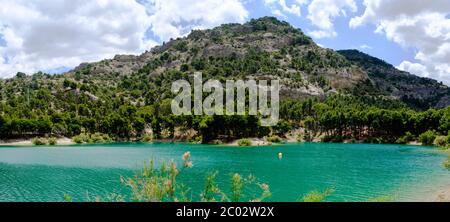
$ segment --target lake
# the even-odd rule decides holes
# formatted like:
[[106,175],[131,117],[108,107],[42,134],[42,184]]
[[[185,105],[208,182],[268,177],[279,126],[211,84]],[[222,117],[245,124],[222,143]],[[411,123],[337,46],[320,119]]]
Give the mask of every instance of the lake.
[[[45,147],[0,147],[0,201],[62,201],[65,193],[72,195],[75,201],[86,201],[97,196],[103,196],[113,193],[129,195],[129,190],[120,183],[121,176],[129,177],[142,167],[144,162],[153,159],[158,165],[164,161],[173,160],[180,164],[182,155],[187,151],[191,152],[194,167],[184,171],[179,181],[192,188],[193,194],[192,198],[196,200],[204,185],[205,177],[209,172],[218,171],[217,183],[226,188],[233,173],[239,173],[244,176],[253,175],[260,181],[270,185],[272,196],[268,201],[296,201],[304,195],[312,191],[334,188],[335,192],[329,197],[327,201],[365,201],[375,198],[388,196],[398,201],[419,201],[428,198],[443,186],[450,185],[450,171],[441,168],[446,155],[430,148],[423,147],[396,145],[337,144],[306,143],[243,148],[237,147],[182,144],[142,144],[129,143],[123,144]],[[283,153],[283,158],[279,159],[279,152]]]

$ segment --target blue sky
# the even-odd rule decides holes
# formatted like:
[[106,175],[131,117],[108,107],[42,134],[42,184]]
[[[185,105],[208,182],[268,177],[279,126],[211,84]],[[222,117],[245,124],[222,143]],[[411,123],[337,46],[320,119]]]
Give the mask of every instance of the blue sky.
[[[354,16],[360,15],[365,11],[361,1],[358,1],[358,12],[349,12],[346,17],[337,17],[334,21],[335,29],[337,33],[337,37],[327,38],[313,38],[315,42],[324,47],[337,50],[346,49],[357,49],[366,53],[384,60],[396,66],[405,60],[417,61],[414,58],[415,55],[413,47],[403,47],[389,40],[383,35],[375,33],[376,26],[372,24],[369,24],[352,30],[349,26],[350,19]],[[251,1],[246,4],[246,8],[250,11],[250,18],[258,18],[264,16],[274,16],[281,20],[286,21],[293,25],[295,27],[301,29],[308,34],[308,30],[314,30],[316,29],[306,17],[298,17],[294,15],[285,14],[286,17],[280,17],[271,13],[271,10],[259,1]],[[301,10],[302,14],[307,14],[307,9],[303,7]],[[295,1],[287,1],[287,3],[292,3]]]
[[321,46],[334,49],[357,49],[382,59],[401,69],[417,75],[437,79],[450,85],[450,5],[447,0],[253,0],[107,0],[62,0],[58,1],[38,0],[0,0],[0,73],[0,77],[10,77],[19,71],[31,74],[40,70],[53,73],[60,73],[74,67],[83,62],[91,62],[112,57],[116,54],[139,54],[158,44],[169,39],[187,35],[193,29],[211,28],[224,23],[237,22],[242,23],[254,18],[265,16],[273,16],[286,21],[308,34]]

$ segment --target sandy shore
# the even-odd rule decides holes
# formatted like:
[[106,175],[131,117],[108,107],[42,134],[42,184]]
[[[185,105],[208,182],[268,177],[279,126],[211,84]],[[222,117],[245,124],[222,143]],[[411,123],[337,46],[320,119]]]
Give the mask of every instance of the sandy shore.
[[[0,146],[33,146],[32,139],[18,139],[16,140],[0,140]],[[57,141],[57,145],[73,145],[75,144],[71,139],[67,138],[58,138]]]
[[450,202],[450,186],[448,187],[446,188],[448,189],[444,189],[440,191],[432,201],[437,202]]

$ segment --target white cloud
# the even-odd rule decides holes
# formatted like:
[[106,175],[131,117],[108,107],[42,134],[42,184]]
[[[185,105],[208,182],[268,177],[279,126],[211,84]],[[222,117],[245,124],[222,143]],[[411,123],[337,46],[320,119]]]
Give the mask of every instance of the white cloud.
[[372,49],[374,48],[368,45],[364,44],[362,46],[361,44],[359,48],[365,50]]
[[428,75],[427,68],[421,64],[417,63],[413,63],[408,61],[404,61],[397,67],[400,71],[401,70],[419,75],[424,77],[428,77]]
[[332,37],[336,37],[337,35],[338,34],[334,31],[328,30],[316,30],[312,31],[309,31],[308,34],[312,37],[316,39],[327,38]]
[[312,0],[308,7],[308,18],[314,26],[315,26],[320,30],[315,30],[308,33],[315,38],[335,37],[337,34],[334,29],[334,23],[333,25],[334,18],[341,16],[346,16],[348,11],[353,12],[357,12],[357,7],[354,0]]
[[388,39],[405,47],[414,47],[417,51],[415,58],[418,62],[404,61],[399,66],[400,69],[422,76],[434,78],[450,84],[450,20],[448,16],[450,12],[450,5],[448,0],[431,0],[427,1],[417,0],[399,0],[395,1],[389,0],[365,0],[364,4],[366,7],[365,11],[361,16],[352,18],[350,22],[350,27],[355,28],[365,24],[373,24],[377,26],[376,32],[385,35]]
[[0,77],[10,77],[19,71],[31,73],[41,70],[56,69],[60,67],[73,67],[82,62],[93,61],[109,57],[119,53],[137,53],[150,47],[154,42],[145,38],[145,33],[149,26],[149,19],[144,6],[134,1],[112,0],[99,0],[95,1],[89,0],[52,1],[44,0],[0,0],[0,32],[6,44],[0,47]]
[[214,27],[224,23],[237,22],[244,22],[248,16],[248,11],[245,9],[244,4],[241,0],[204,0],[200,1],[196,0],[147,0],[145,4],[146,4],[150,17],[151,29],[155,35],[159,37],[162,41],[166,41],[172,38],[179,37],[187,34],[193,29],[202,29]]
[[308,0],[296,0],[290,5],[285,1],[287,0],[264,0],[265,5],[269,7],[274,15],[285,18],[287,17],[285,13],[293,15],[300,17],[301,15],[301,6],[306,4]]
[[[64,67],[73,67],[83,62],[91,62],[111,57],[117,54],[138,54],[154,46],[158,42],[185,35],[193,29],[201,29],[213,27],[227,22],[244,22],[249,14],[240,0],[87,0],[0,0],[0,63],[0,78],[13,76],[17,72],[33,73],[39,71],[55,70]],[[151,39],[146,35],[152,31]]]

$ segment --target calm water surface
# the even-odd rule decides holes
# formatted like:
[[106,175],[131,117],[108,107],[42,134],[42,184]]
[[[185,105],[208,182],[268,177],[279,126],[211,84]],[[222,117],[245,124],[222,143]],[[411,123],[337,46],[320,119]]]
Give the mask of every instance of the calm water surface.
[[[173,144],[119,144],[46,148],[6,147],[0,148],[0,201],[62,201],[65,193],[72,195],[76,201],[87,201],[89,197],[102,196],[114,193],[129,195],[129,191],[120,184],[120,176],[131,176],[140,169],[145,161],[153,159],[159,164],[164,161],[174,160],[181,164],[181,157],[185,151],[191,151],[194,167],[183,174],[180,179],[185,184],[189,184],[195,194],[191,198],[198,199],[197,195],[203,187],[206,174],[213,171],[218,171],[218,183],[226,188],[233,173],[239,173],[243,175],[254,175],[261,181],[269,184],[273,195],[270,201],[295,201],[310,191],[333,187],[336,191],[328,200],[333,201],[364,201],[383,196],[388,196],[398,201],[417,201],[434,194],[439,188],[450,184],[450,171],[444,170],[441,165],[446,157],[444,154],[428,148],[410,146],[388,145],[334,144],[314,144],[306,143],[264,147],[255,147],[249,148],[197,145]],[[280,151],[284,154],[282,159],[277,158]]]

